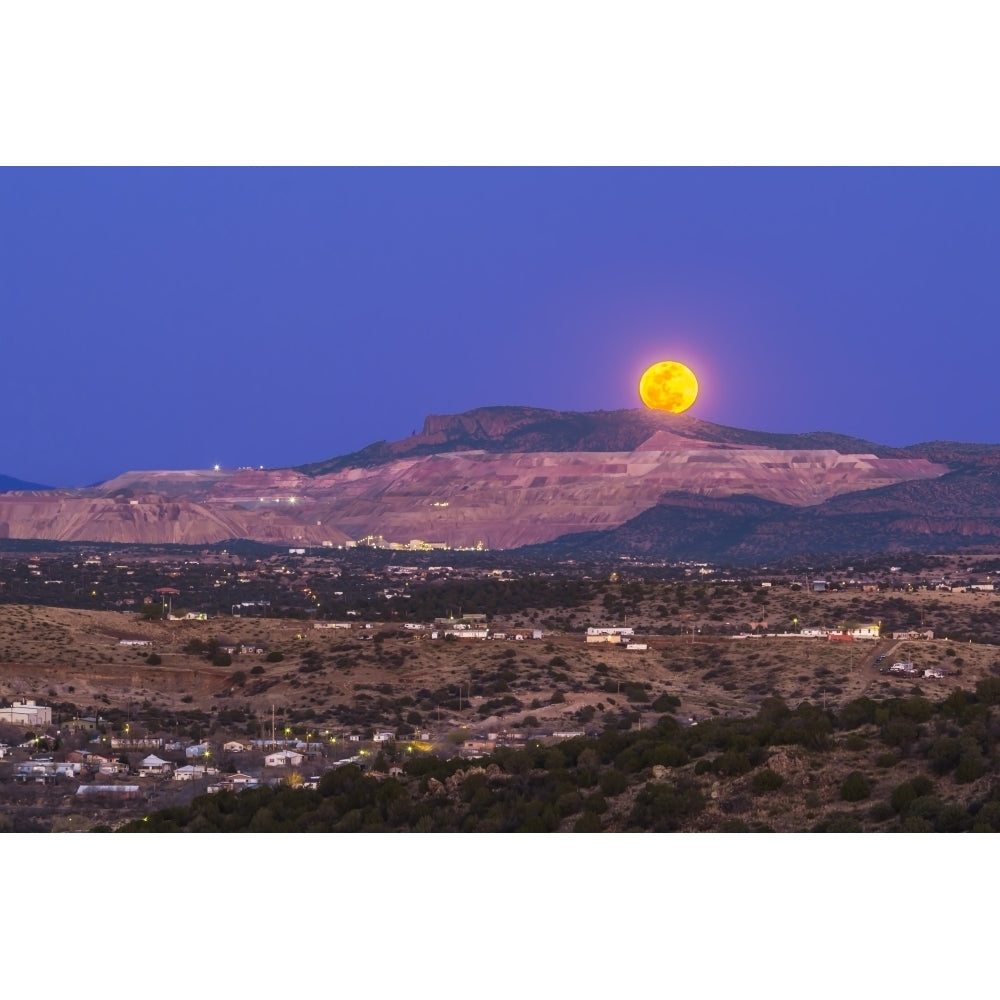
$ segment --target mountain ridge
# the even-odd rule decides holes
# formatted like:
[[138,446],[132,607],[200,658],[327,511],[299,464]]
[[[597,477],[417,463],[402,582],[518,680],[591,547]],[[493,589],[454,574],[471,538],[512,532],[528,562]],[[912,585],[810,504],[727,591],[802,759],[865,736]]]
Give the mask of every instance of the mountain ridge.
[[395,442],[376,442],[356,452],[315,463],[279,469],[146,470],[123,473],[93,488],[0,495],[0,537],[144,544],[210,544],[236,537],[273,544],[342,546],[365,539],[405,547],[484,547],[496,549],[548,546],[552,552],[645,554],[665,558],[771,559],[797,546],[823,551],[854,551],[874,545],[892,548],[937,546],[971,540],[1000,546],[1000,446],[939,442],[895,448],[828,431],[786,434],[729,427],[686,416],[643,410],[563,412],[532,407],[488,406],[453,415],[428,415],[420,432]]
[[421,431],[395,442],[378,441],[349,454],[293,467],[295,471],[314,477],[351,468],[369,468],[398,459],[458,450],[511,451],[634,451],[657,432],[665,432],[684,440],[719,445],[758,447],[825,449],[870,453],[880,457],[899,457],[904,450],[832,432],[821,431],[798,433],[758,432],[716,424],[685,415],[638,409],[567,412],[522,406],[491,406],[452,415],[427,415]]

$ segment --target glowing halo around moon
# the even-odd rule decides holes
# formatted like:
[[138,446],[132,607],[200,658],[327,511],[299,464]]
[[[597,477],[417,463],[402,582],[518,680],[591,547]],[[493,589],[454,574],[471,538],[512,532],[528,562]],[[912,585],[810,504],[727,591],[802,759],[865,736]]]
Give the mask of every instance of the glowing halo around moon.
[[699,389],[697,380],[692,370],[682,363],[674,361],[663,361],[651,365],[642,375],[639,382],[639,394],[642,401],[648,408],[675,413],[680,413],[688,409],[696,400]]

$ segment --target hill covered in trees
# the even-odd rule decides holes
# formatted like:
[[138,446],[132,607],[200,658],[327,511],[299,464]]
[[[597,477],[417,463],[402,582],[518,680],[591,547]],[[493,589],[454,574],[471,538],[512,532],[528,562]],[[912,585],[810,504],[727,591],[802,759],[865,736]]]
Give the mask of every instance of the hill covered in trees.
[[[654,726],[637,732],[609,728],[595,739],[575,738],[554,746],[530,744],[522,750],[504,749],[474,761],[426,756],[406,761],[399,777],[387,777],[388,758],[376,760],[377,774],[366,774],[352,764],[327,772],[313,788],[296,787],[294,782],[242,792],[199,796],[189,805],[160,811],[122,827],[127,832],[390,832],[811,831],[1000,832],[1000,678],[986,678],[973,691],[955,690],[941,701],[931,701],[916,689],[908,696],[878,701],[860,697],[835,713],[804,701],[794,711],[778,698],[767,699],[753,719],[714,718],[689,727],[665,713]],[[666,695],[656,707],[669,710],[676,707]]]

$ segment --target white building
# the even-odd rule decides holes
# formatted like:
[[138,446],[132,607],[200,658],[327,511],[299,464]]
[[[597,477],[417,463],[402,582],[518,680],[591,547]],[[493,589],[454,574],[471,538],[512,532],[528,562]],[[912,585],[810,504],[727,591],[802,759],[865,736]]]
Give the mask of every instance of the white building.
[[0,722],[5,722],[10,724],[28,727],[44,727],[52,724],[52,713],[51,708],[37,705],[34,700],[17,700],[8,708],[0,708]]
[[140,776],[151,776],[170,773],[173,769],[174,765],[170,762],[162,759],[155,755],[149,755],[140,762],[139,769]]
[[880,636],[880,624],[872,624],[862,625],[850,630],[848,634],[852,635],[855,639],[873,639],[878,640]]

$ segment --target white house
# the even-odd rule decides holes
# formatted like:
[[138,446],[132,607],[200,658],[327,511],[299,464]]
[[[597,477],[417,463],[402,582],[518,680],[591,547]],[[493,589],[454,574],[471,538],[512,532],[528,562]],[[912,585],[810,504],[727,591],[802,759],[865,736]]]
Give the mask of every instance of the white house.
[[389,742],[395,740],[395,733],[391,731],[376,731],[373,736],[373,742]]
[[198,765],[185,765],[176,769],[173,773],[173,779],[180,781],[189,781],[219,775],[218,768],[211,768]]
[[149,755],[140,762],[139,769],[140,776],[150,776],[170,773],[173,769],[173,764],[160,758],[155,755]]
[[879,639],[880,635],[880,624],[872,624],[862,625],[850,630],[849,633],[856,639]]
[[295,751],[289,750],[281,750],[265,756],[264,763],[266,767],[296,767],[301,765],[304,759],[304,755]]
[[236,740],[232,740],[223,744],[223,751],[231,753],[237,753],[244,752],[249,748],[243,743]]
[[207,756],[209,753],[211,748],[209,743],[200,743],[187,747],[185,750],[186,757],[191,758],[195,758]]

